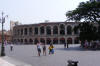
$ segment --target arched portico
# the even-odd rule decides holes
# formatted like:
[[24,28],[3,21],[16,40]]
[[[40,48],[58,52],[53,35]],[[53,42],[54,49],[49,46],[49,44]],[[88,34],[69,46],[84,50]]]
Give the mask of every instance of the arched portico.
[[64,44],[65,42],[65,38],[60,38],[60,44]]
[[72,38],[67,38],[67,42],[68,44],[72,44]]

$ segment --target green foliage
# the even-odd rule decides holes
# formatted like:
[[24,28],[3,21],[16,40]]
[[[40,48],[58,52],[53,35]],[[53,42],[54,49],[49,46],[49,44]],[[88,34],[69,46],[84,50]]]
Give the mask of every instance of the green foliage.
[[100,39],[100,28],[99,26],[98,31],[97,33],[97,29],[94,25],[93,27],[93,24],[88,23],[91,22],[97,22],[99,25],[100,27],[100,2],[92,2],[86,1],[88,2],[81,2],[77,8],[75,10],[69,11],[66,13],[67,21],[71,21],[69,20],[76,21],[81,21],[85,22],[80,24],[76,27],[75,28],[74,30],[77,29],[81,30],[80,31],[80,35],[79,36],[80,40],[89,40],[87,41],[93,40]]
[[97,40],[98,38],[97,33],[97,29],[92,23],[88,22],[83,22],[85,23],[80,23],[79,25],[74,28],[74,30],[79,29],[80,31],[79,39],[83,41],[86,40],[90,41],[93,40]]
[[88,2],[84,3],[86,2],[81,2],[78,7],[79,8],[74,9],[76,10],[69,11],[66,13],[66,17],[69,18],[67,20],[79,21],[83,20],[81,21],[90,22],[100,22],[100,2]]

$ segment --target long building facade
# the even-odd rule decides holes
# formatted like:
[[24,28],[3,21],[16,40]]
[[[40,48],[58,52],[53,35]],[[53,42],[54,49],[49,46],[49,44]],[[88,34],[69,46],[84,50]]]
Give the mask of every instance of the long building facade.
[[90,0],[90,2],[95,2],[93,1],[100,2],[100,0]]
[[41,42],[47,44],[53,43],[54,44],[62,44],[66,42],[66,43],[73,44],[78,44],[79,42],[79,38],[78,40],[79,34],[79,30],[74,31],[73,29],[75,29],[73,28],[79,24],[79,22],[50,22],[48,23],[41,23],[37,24],[23,25],[18,25],[13,28],[13,42],[19,44],[19,43],[22,44],[36,44],[37,42]]

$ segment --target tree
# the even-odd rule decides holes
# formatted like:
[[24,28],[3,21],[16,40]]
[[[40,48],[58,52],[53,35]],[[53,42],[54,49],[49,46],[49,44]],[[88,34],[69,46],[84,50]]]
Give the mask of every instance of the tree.
[[86,1],[88,2],[81,2],[78,7],[79,8],[74,9],[76,10],[69,11],[66,13],[66,17],[69,18],[67,20],[82,21],[89,22],[96,22],[100,23],[100,2],[90,2]]
[[96,40],[98,39],[97,33],[97,29],[92,23],[86,22],[82,22],[84,23],[81,23],[77,26],[74,28],[74,30],[79,29],[80,31],[79,39],[82,41],[89,40],[87,41]]
[[77,29],[80,29],[80,37],[79,35],[80,40],[88,40],[88,41],[92,40],[96,40],[98,35],[99,37],[100,35],[100,31],[99,29],[97,33],[96,28],[97,27],[92,26],[94,25],[87,22],[97,22],[99,25],[100,28],[100,2],[94,2],[96,1],[92,2],[86,1],[88,2],[81,2],[77,8],[75,10],[69,11],[66,13],[67,21],[71,20],[74,21],[82,21],[86,23],[82,23],[77,26]]

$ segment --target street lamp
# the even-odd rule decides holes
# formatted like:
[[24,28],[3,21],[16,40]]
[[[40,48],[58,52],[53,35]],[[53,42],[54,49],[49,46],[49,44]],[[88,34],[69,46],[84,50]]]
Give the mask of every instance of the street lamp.
[[2,39],[1,52],[1,56],[5,56],[5,52],[4,41],[4,35],[3,30],[4,32],[3,27],[4,22],[5,24],[5,18],[9,16],[6,15],[5,17],[3,12],[2,11],[2,17],[0,18],[0,22],[2,25]]

